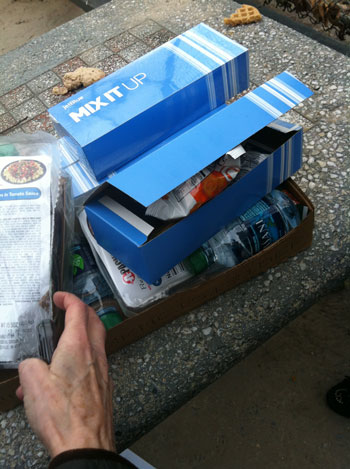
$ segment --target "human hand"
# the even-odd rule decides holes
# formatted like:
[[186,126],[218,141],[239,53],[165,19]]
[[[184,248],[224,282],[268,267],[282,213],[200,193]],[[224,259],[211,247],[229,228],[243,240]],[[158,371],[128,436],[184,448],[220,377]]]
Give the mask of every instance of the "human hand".
[[20,387],[16,391],[17,397],[24,401],[24,407],[31,427],[44,444],[52,457],[68,450],[80,448],[96,448],[115,451],[112,403],[112,386],[108,374],[108,365],[105,350],[105,328],[93,309],[86,305],[73,294],[58,291],[54,296],[54,302],[61,309],[66,310],[65,327],[55,351],[50,366],[38,358],[27,359],[20,363],[19,368]]

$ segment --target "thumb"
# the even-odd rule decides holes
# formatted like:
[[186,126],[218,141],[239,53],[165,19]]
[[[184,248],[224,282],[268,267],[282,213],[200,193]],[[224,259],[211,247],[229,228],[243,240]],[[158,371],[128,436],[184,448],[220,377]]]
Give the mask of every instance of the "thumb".
[[23,399],[25,395],[40,396],[42,389],[42,383],[46,380],[49,373],[49,368],[47,364],[43,361],[39,359],[34,358],[30,358],[25,360],[20,363],[18,370],[19,373],[20,387],[17,389],[16,394],[19,399]]

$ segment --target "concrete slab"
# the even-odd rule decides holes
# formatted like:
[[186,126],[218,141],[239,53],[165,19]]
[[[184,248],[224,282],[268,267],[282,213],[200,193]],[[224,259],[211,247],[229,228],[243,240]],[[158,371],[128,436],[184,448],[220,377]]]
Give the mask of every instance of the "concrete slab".
[[1,5],[0,28],[0,55],[4,54],[19,47],[33,39],[83,14],[84,10],[71,2],[71,0],[61,0],[58,2],[55,0],[2,0]]
[[291,469],[347,469],[350,464],[350,449],[348,443],[350,432],[350,421],[329,409],[324,399],[328,389],[343,379],[344,375],[350,372],[349,361],[350,350],[349,331],[350,290],[342,290],[323,299],[286,327],[253,353],[133,445],[131,449],[157,468],[178,469],[229,469],[233,468],[256,469],[276,468]]

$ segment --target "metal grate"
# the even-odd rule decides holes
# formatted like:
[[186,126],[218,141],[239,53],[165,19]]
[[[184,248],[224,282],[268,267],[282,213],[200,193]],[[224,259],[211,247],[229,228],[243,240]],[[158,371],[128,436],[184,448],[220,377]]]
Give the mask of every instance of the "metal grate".
[[281,8],[285,11],[297,13],[298,17],[302,19],[308,18],[312,24],[321,24],[326,32],[334,29],[339,39],[344,40],[346,35],[350,35],[350,0],[331,1],[323,0],[264,0],[264,5],[269,5],[273,3],[277,8]]

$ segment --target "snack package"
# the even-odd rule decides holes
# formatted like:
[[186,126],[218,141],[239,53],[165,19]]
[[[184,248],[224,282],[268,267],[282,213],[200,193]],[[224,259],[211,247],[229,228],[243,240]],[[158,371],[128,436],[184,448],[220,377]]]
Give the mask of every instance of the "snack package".
[[132,316],[146,307],[163,298],[169,296],[175,287],[190,279],[193,275],[185,266],[183,263],[178,264],[156,282],[149,284],[138,276],[127,267],[105,250],[97,243],[90,230],[85,210],[80,212],[79,217],[80,225],[93,253],[98,266],[103,274],[123,311],[126,316]]
[[162,220],[176,219],[184,217],[198,209],[202,205],[216,196],[226,188],[236,177],[240,170],[240,163],[239,156],[245,152],[242,146],[238,146],[201,171],[149,206],[146,211],[146,215],[150,215]]
[[16,368],[21,360],[28,357],[38,357],[50,361],[63,319],[53,304],[52,297],[54,291],[69,288],[69,253],[67,249],[71,235],[70,230],[73,225],[74,214],[69,181],[60,171],[60,155],[55,137],[43,132],[32,134],[18,134],[0,138],[0,232],[2,241],[0,251],[0,368]]

